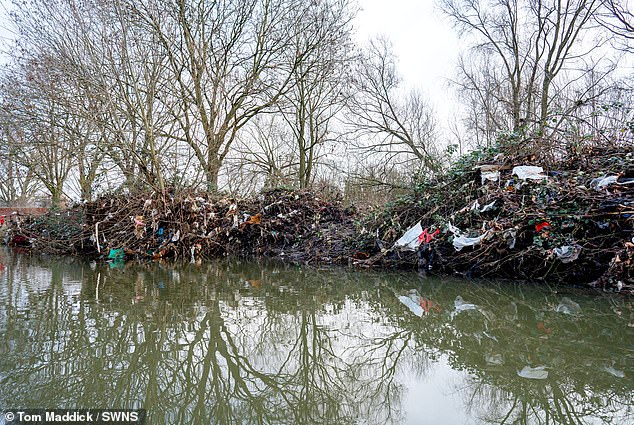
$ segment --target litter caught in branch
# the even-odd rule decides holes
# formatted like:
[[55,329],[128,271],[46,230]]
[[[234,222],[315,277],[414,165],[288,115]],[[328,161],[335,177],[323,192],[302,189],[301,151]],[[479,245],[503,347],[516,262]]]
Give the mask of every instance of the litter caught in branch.
[[504,165],[494,164],[482,164],[475,167],[476,170],[480,170],[481,184],[484,185],[488,181],[495,182],[499,180],[500,174],[500,170],[508,168]]
[[495,208],[496,201],[494,200],[480,209],[481,214],[482,213],[486,212]]
[[556,248],[553,250],[559,260],[563,263],[569,263],[577,260],[582,249],[582,247],[578,245],[571,246],[563,246]]
[[530,179],[533,180],[540,180],[548,178],[543,172],[544,172],[543,168],[538,166],[517,166],[513,168],[512,175],[517,175],[519,179],[524,180]]
[[549,230],[551,225],[550,224],[550,223],[546,221],[542,221],[535,224],[535,231],[538,233],[542,232],[542,230]]
[[602,191],[611,185],[617,183],[618,177],[619,176],[606,176],[602,177],[596,178],[590,182],[590,186],[597,191]]
[[429,244],[439,233],[440,235],[440,229],[436,229],[436,230],[432,232],[429,227],[423,230],[423,231],[418,237],[418,244]]
[[461,251],[463,248],[477,245],[482,243],[482,242],[488,235],[488,233],[484,233],[484,234],[478,237],[471,237],[461,236],[453,238],[453,245],[456,251]]
[[463,235],[461,231],[450,223],[448,223],[447,228],[450,232],[454,234],[454,238],[452,243],[456,251],[461,251],[465,247],[473,246],[479,244],[489,236],[489,231],[486,232],[480,236],[476,237],[468,237]]
[[500,172],[498,171],[482,171],[481,174],[481,184],[484,185],[487,181],[491,181],[494,182],[498,181],[500,176]]
[[408,250],[412,251],[416,250],[419,244],[418,239],[423,230],[420,222],[418,222],[403,234],[400,239],[395,242],[394,247]]
[[407,230],[405,234],[402,235],[400,239],[395,242],[394,248],[398,248],[411,251],[416,251],[421,244],[429,244],[440,232],[439,228],[432,232],[430,228],[422,229],[420,221],[418,223]]

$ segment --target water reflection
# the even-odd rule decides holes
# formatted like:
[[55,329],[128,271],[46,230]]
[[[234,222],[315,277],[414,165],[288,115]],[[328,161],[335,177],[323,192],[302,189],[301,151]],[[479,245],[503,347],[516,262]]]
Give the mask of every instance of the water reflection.
[[[634,331],[632,305],[628,300],[567,295],[580,308],[567,314],[557,310],[565,295],[530,287],[470,284],[456,281],[421,280],[415,276],[307,269],[230,261],[199,265],[131,265],[116,269],[73,260],[43,259],[3,253],[0,258],[4,267],[0,274],[0,405],[15,408],[39,407],[148,408],[151,423],[285,424],[416,423],[632,423]],[[519,370],[544,366],[545,379],[528,379],[517,374]]]

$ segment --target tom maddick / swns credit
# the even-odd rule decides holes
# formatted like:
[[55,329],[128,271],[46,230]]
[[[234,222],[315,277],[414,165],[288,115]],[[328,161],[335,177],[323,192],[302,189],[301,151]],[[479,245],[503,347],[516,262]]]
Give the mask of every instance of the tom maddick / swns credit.
[[146,409],[4,409],[0,418],[0,425],[32,425],[36,424],[71,425],[101,425],[105,424],[112,425],[145,425],[146,417]]

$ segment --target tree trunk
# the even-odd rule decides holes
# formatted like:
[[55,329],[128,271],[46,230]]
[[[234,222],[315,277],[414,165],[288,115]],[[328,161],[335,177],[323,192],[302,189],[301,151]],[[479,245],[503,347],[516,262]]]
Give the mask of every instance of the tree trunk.
[[547,123],[548,115],[549,91],[551,82],[553,77],[552,77],[551,73],[547,70],[545,74],[542,86],[541,98],[541,102],[538,132],[538,136],[543,136],[545,128]]
[[208,192],[218,192],[218,176],[221,164],[220,160],[216,158],[210,158],[205,171],[206,179],[206,188]]
[[51,208],[54,209],[59,209],[61,208],[61,204],[62,190],[58,188],[52,188],[50,189],[51,193]]

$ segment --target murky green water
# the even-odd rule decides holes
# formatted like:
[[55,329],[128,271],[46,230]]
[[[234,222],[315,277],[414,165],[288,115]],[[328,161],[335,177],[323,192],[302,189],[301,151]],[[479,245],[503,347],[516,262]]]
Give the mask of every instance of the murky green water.
[[415,275],[371,273],[348,270],[320,270],[229,261],[198,265],[126,265],[120,269],[78,261],[13,255],[0,250],[0,408],[147,408],[150,424],[521,424],[634,423],[634,316],[631,300],[575,294],[528,286],[471,283],[452,280],[421,279]]

